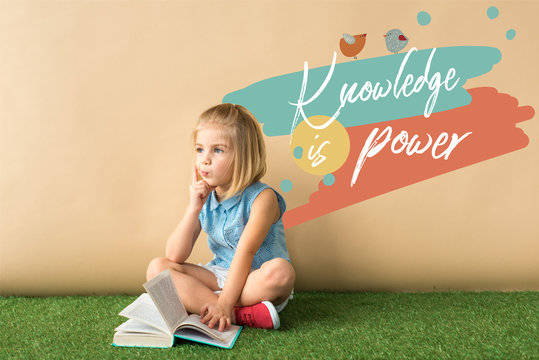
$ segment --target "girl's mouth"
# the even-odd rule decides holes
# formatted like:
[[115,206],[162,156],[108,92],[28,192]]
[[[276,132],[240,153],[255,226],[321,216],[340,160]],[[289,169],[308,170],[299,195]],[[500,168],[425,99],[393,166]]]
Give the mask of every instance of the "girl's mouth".
[[199,170],[200,174],[204,177],[207,177],[208,173],[201,170]]

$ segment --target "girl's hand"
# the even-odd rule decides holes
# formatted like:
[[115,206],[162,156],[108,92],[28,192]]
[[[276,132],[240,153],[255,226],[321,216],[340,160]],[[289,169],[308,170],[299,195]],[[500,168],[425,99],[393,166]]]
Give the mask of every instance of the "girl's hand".
[[192,184],[190,187],[190,202],[192,207],[195,211],[200,212],[202,208],[208,197],[215,188],[209,185],[203,180],[198,180],[197,175],[197,171],[196,166],[193,166],[193,177]]
[[219,303],[211,303],[207,303],[201,307],[200,312],[201,322],[205,324],[207,323],[208,327],[213,328],[216,324],[220,324],[218,330],[220,331],[229,330],[231,323],[231,318],[233,307],[228,308],[224,306]]

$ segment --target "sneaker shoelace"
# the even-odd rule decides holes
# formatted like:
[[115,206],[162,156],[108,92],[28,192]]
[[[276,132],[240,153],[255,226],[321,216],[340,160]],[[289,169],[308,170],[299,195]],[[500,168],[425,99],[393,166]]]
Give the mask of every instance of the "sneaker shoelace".
[[242,315],[242,322],[246,324],[247,326],[252,327],[254,326],[254,321],[251,313],[245,313],[243,314]]

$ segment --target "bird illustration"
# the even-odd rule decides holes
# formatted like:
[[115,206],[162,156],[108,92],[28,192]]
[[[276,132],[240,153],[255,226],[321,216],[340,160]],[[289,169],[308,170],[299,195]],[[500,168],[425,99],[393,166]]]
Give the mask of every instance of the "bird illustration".
[[365,45],[366,39],[367,34],[354,35],[346,34],[346,32],[340,40],[340,47],[341,51],[345,56],[350,57],[354,57],[354,59],[357,59],[357,55],[361,52]]
[[405,36],[401,30],[397,29],[390,30],[384,35],[387,49],[391,52],[396,54],[406,46],[409,40],[409,38]]

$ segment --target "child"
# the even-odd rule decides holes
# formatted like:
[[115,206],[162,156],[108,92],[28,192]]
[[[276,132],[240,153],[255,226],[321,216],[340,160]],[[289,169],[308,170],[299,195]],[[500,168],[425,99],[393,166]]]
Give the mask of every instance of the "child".
[[[227,330],[232,323],[254,327],[278,329],[280,323],[278,313],[286,304],[292,292],[295,276],[286,247],[282,217],[286,207],[284,200],[276,191],[259,181],[266,171],[264,142],[261,130],[254,116],[243,106],[231,104],[220,104],[205,111],[200,117],[193,133],[196,155],[192,184],[190,188],[190,203],[182,220],[167,241],[166,257],[153,259],[148,267],[147,276],[148,281],[163,270],[170,269],[178,293],[187,311],[200,314],[202,322],[212,328],[217,324],[219,331]],[[208,235],[208,244],[215,258],[206,265],[186,263],[202,228]]]

